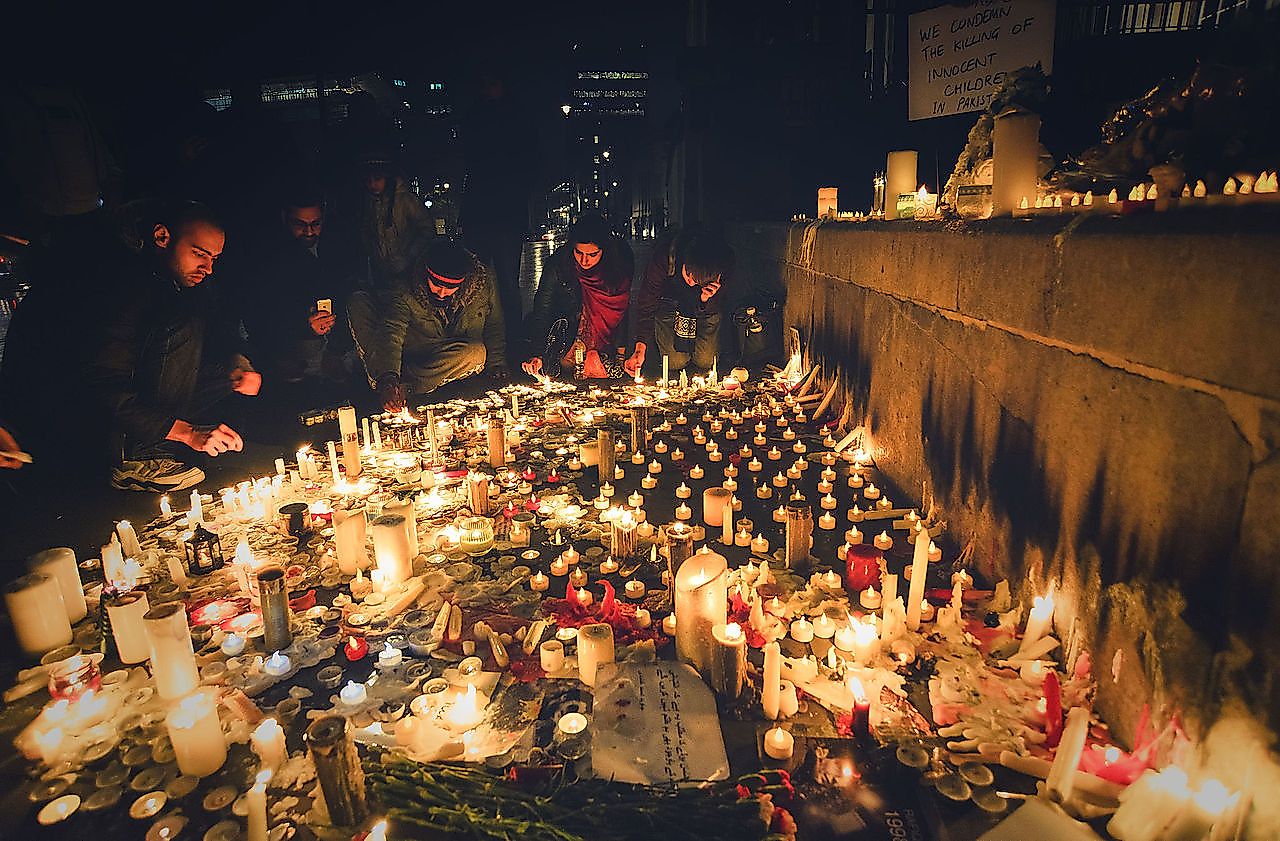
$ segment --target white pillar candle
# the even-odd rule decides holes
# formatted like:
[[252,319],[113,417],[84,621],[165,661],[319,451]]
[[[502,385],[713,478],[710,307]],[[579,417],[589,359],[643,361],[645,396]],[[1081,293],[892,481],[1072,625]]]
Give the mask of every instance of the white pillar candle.
[[1089,727],[1090,711],[1084,707],[1073,707],[1067,714],[1065,726],[1046,781],[1046,786],[1050,796],[1064,803],[1071,799],[1075,780],[1075,774],[1082,755]]
[[780,715],[781,669],[781,654],[779,644],[775,641],[767,643],[764,647],[764,658],[762,700],[763,711],[766,718],[772,720],[778,719]]
[[150,608],[146,593],[141,591],[133,591],[116,597],[107,597],[106,608],[121,663],[131,665],[146,661],[151,656],[144,617]]
[[914,544],[913,558],[911,566],[911,579],[908,592],[906,621],[908,629],[914,631],[918,630],[921,619],[921,604],[923,600],[927,575],[928,560],[927,556],[928,552],[927,540],[917,540]]
[[717,624],[712,627],[712,635],[715,642],[713,654],[706,678],[714,691],[722,698],[735,699],[741,694],[746,675],[746,636],[737,622],[724,624]]
[[[898,151],[890,151],[887,156],[885,186],[885,219],[897,219],[897,200],[899,195],[907,193],[915,193],[917,188],[917,162],[918,154],[916,150],[902,150]],[[837,445],[837,451],[844,449]]]
[[141,549],[137,536],[136,531],[130,522],[126,520],[122,520],[117,523],[116,532],[119,538],[125,557],[132,557],[136,558],[141,553]]
[[666,387],[669,379],[669,355],[664,354],[662,358],[662,380],[659,387]]
[[410,554],[415,556],[420,550],[420,545],[417,527],[414,499],[412,497],[405,499],[396,499],[388,501],[383,507],[382,515],[398,515],[405,518],[405,532]]
[[714,625],[725,623],[727,618],[727,562],[723,555],[704,550],[695,553],[682,563],[676,572],[674,587],[675,614],[678,618],[676,626],[676,649],[679,660],[691,664],[703,674],[710,661],[712,640],[711,630]]
[[359,440],[356,422],[356,412],[353,406],[341,406],[338,411],[338,417],[340,436],[342,443],[342,456],[347,478],[352,479],[359,476],[362,470]]
[[172,507],[170,499],[168,495],[161,495],[159,505],[160,515],[163,517],[168,517],[172,515]]
[[40,573],[31,573],[15,580],[5,589],[5,603],[20,649],[30,657],[38,657],[52,650],[71,643],[72,633],[58,582],[53,576]]
[[167,700],[175,700],[194,692],[199,684],[198,674],[187,617],[182,603],[169,603],[151,608],[143,617],[149,646],[152,671],[160,698]]
[[605,623],[595,623],[580,626],[578,637],[578,659],[580,680],[589,686],[595,686],[599,667],[614,662],[615,656],[615,645],[612,625]]
[[546,640],[539,647],[540,665],[544,672],[550,674],[558,672],[564,667],[564,644],[558,640]]
[[267,801],[267,784],[273,775],[271,769],[264,769],[258,773],[254,784],[246,795],[247,817],[247,841],[268,841],[269,835]]
[[190,510],[188,514],[188,526],[192,528],[203,522],[201,497],[198,490],[193,490],[190,496]]
[[732,493],[722,487],[713,487],[705,490],[703,496],[703,518],[706,525],[713,527],[721,527],[724,520],[724,512],[726,505],[730,503]]
[[87,610],[82,584],[74,551],[66,547],[58,547],[41,551],[31,556],[28,563],[29,570],[51,576],[57,581],[66,614],[70,623],[74,624],[85,617]]
[[400,515],[382,515],[372,523],[375,562],[388,584],[401,584],[412,575],[412,559],[404,517]]
[[373,439],[373,448],[376,452],[381,450],[381,442],[379,422],[373,421],[371,426]]
[[259,758],[262,767],[273,772],[278,770],[287,759],[287,751],[284,730],[276,719],[268,717],[263,720],[251,735],[251,740],[253,751]]
[[1032,206],[1038,197],[1037,169],[1039,161],[1039,141],[1040,117],[1035,113],[1020,109],[1010,108],[995,116],[992,134],[992,186],[993,216],[1009,216],[1026,198]]
[[166,717],[166,726],[174,751],[178,767],[183,774],[198,777],[205,777],[214,773],[224,764],[227,754],[226,741],[218,718],[217,707],[212,696],[206,692],[196,692],[182,698]]
[[344,575],[354,575],[358,569],[368,568],[369,564],[367,548],[367,521],[363,503],[348,507],[335,507],[333,511],[334,538],[339,569]]

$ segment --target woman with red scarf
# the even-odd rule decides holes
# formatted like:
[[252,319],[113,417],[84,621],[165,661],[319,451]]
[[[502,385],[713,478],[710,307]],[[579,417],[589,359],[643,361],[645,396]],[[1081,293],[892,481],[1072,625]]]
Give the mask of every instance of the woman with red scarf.
[[[574,367],[577,351],[583,352],[583,377],[606,379],[610,374],[604,361],[614,359],[615,349],[624,344],[634,265],[633,255],[625,241],[611,233],[601,216],[583,215],[570,227],[566,243],[554,253],[543,273],[526,326],[529,349],[522,367],[529,375]],[[633,353],[624,365],[627,375],[634,375],[643,360],[642,354]],[[553,330],[553,324],[562,319],[568,324],[568,331]]]

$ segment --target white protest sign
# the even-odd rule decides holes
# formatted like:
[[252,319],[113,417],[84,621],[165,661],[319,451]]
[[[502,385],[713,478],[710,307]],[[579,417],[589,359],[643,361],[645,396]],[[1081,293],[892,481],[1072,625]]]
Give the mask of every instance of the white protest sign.
[[982,0],[966,6],[949,5],[911,15],[908,28],[909,70],[909,120],[916,120],[976,111],[986,108],[1010,72],[1039,63],[1047,74],[1051,72],[1056,4],[1051,0]]

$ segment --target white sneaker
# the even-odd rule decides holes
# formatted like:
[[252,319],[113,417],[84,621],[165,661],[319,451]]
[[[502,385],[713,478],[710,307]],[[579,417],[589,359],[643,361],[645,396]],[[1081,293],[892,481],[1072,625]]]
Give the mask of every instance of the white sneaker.
[[205,474],[200,468],[186,465],[171,458],[157,458],[159,459],[126,460],[112,470],[111,484],[114,488],[122,490],[160,492],[174,492],[195,486],[205,479]]

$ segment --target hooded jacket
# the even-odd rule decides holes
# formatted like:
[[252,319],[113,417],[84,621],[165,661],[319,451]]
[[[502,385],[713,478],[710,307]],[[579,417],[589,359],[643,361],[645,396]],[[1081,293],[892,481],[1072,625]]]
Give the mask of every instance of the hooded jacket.
[[[436,306],[423,294],[418,294],[425,282],[415,279],[413,288],[392,291],[388,302],[385,326],[379,341],[370,350],[371,359],[366,360],[371,373],[400,375],[402,360],[432,353],[440,342],[457,339],[483,342],[487,350],[486,371],[505,368],[505,328],[494,272],[472,254],[472,267],[460,289],[452,296],[447,307]],[[426,277],[426,268],[420,263],[419,277]]]

